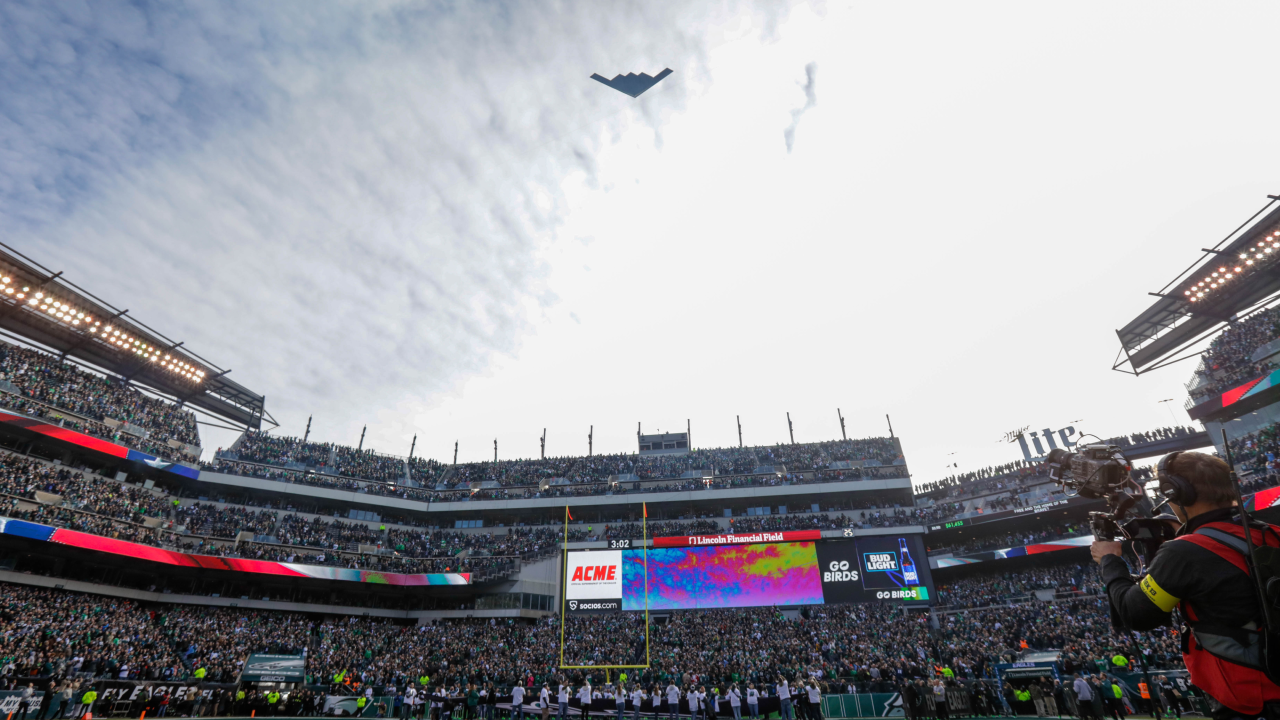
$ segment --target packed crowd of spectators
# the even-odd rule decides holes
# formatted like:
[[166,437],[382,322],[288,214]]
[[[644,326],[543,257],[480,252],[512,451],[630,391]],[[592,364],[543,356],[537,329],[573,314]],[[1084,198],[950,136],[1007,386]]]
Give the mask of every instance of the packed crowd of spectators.
[[410,479],[424,487],[434,487],[439,481],[447,469],[445,465],[433,459],[418,457],[411,457],[408,462]]
[[164,442],[160,442],[112,428],[103,423],[73,415],[68,412],[31,399],[0,392],[0,405],[12,411],[34,417],[38,417],[50,423],[64,428],[116,442],[157,457],[176,462],[194,463],[199,459],[182,448],[175,448]]
[[0,656],[5,662],[3,674],[30,677],[68,676],[80,673],[118,678],[158,679],[182,673],[182,664],[154,614],[132,601],[0,583]]
[[169,501],[161,494],[109,480],[86,476],[81,472],[64,467],[48,464],[13,454],[0,452],[0,493],[34,500],[36,491],[61,496],[61,506],[127,522],[142,522],[143,516],[159,518],[166,514]]
[[1280,464],[1277,460],[1280,455],[1280,423],[1273,423],[1257,431],[1228,442],[1232,460],[1239,473],[1239,480],[1242,493],[1247,495],[1280,485]]
[[175,506],[174,524],[185,526],[185,532],[192,535],[210,536],[234,539],[239,532],[247,531],[259,535],[271,535],[280,514],[273,510],[255,510],[229,505],[222,507],[209,503],[201,503],[197,502],[186,506]]
[[1123,448],[1146,443],[1192,436],[1203,431],[1194,427],[1186,426],[1171,426],[1150,431],[1115,437],[1103,440],[1101,444],[1111,444]]
[[184,667],[190,673],[204,668],[206,680],[214,682],[235,682],[243,663],[251,653],[300,654],[311,645],[312,623],[305,615],[279,612],[242,610],[195,606],[159,605],[150,612],[153,620],[169,638],[171,645],[184,662]]
[[1027,489],[1016,487],[1005,494],[993,495],[967,500],[946,500],[917,508],[915,514],[920,523],[936,523],[950,519],[964,513],[976,513],[989,514],[1033,505],[1063,496],[1056,486],[1051,488],[1046,487],[1047,492],[1028,495],[1020,494]]
[[1277,466],[1277,457],[1280,453],[1280,423],[1272,423],[1255,432],[1230,441],[1229,445],[1233,462],[1239,471],[1262,475],[1272,474]]
[[[241,531],[274,538],[273,557],[316,558],[325,553],[325,563],[372,564],[358,555],[358,545],[371,545],[398,558],[447,559],[466,551],[474,558],[485,555],[534,559],[557,549],[564,538],[560,526],[498,528],[479,533],[431,529],[403,527],[407,518],[387,517],[392,526],[303,515],[279,501],[244,498],[216,498],[223,506],[199,501],[185,505],[163,493],[83,474],[72,469],[0,452],[0,492],[10,495],[5,505],[7,516],[143,543],[220,556],[260,556],[260,551],[237,547],[233,542]],[[795,512],[783,515],[737,517],[729,524],[735,533],[772,530],[899,526],[913,523],[916,511],[904,509],[864,509],[855,516]],[[611,521],[597,525],[576,523],[568,529],[571,542],[641,536],[639,522]],[[655,520],[648,523],[649,536],[711,534],[726,531],[711,518],[680,520]],[[61,496],[59,505],[34,504],[36,490]],[[151,531],[140,524],[148,518],[160,519],[162,532]],[[24,511],[18,508],[19,498],[28,501]],[[326,553],[307,552],[322,548]]]
[[108,418],[138,426],[147,431],[151,440],[157,442],[173,439],[186,444],[200,445],[195,414],[173,404],[148,396],[121,380],[100,376],[45,353],[0,342],[0,378],[11,383],[26,397],[101,422]]
[[437,501],[440,494],[426,488],[420,488],[384,482],[377,482],[309,471],[299,471],[245,462],[238,462],[216,457],[213,463],[201,463],[201,470],[205,471],[271,480],[276,481],[397,498],[419,500],[425,502]]
[[893,465],[889,466],[871,466],[832,470],[815,470],[809,482],[827,482],[850,481],[869,479],[893,479],[910,477],[909,472],[905,465]]
[[1057,593],[1072,595],[1079,594],[1101,596],[1105,593],[1105,586],[1101,583],[1096,564],[1067,562],[1010,573],[989,572],[949,582],[939,582],[937,586],[939,605],[949,609],[977,608],[1006,605],[1013,601],[1026,601],[1036,590],[1053,590]]
[[406,478],[407,468],[405,460],[397,457],[378,454],[371,450],[359,450],[345,446],[333,445],[334,472],[339,475],[364,479],[386,483],[400,483]]
[[[19,510],[17,498],[10,498],[3,512],[8,516],[196,554],[270,560],[395,572],[471,572],[503,568],[558,552],[565,537],[562,525],[502,528],[480,532],[379,526],[324,517],[308,517],[292,512],[196,503],[188,506],[174,505],[173,519],[152,530],[135,523],[85,513],[71,508],[40,505],[33,509]],[[667,520],[648,522],[649,538],[659,536],[812,529],[895,527],[913,523],[913,511],[905,509],[864,510],[853,516],[807,513],[733,518],[727,530],[711,519]],[[641,538],[639,522],[612,522],[602,524],[576,523],[568,528],[569,542]],[[241,531],[253,532],[259,541],[234,542]]]
[[896,438],[870,438],[803,444],[697,450],[681,455],[657,455],[619,454],[471,463],[454,466],[446,479],[450,487],[464,487],[476,482],[489,482],[504,486],[536,486],[545,480],[565,478],[575,483],[599,483],[613,476],[633,475],[641,479],[676,478],[692,470],[709,475],[741,475],[755,473],[761,468],[783,466],[792,473],[826,470],[840,463],[867,462],[887,466],[902,458]]
[[654,521],[623,523],[612,523],[604,526],[602,539],[641,539],[642,535],[654,537],[710,534],[720,534],[727,531],[714,521],[709,519],[696,519],[686,522],[664,521]]
[[1277,365],[1269,359],[1255,364],[1250,357],[1259,348],[1280,336],[1280,306],[1256,313],[1245,320],[1233,323],[1212,341],[1203,354],[1203,371],[1208,381],[1192,389],[1189,394],[1196,399],[1223,392],[1241,383],[1274,370]]
[[210,463],[202,463],[201,470],[319,487],[434,503],[493,500],[585,497],[618,494],[676,492],[823,483],[867,479],[909,478],[906,466],[865,467],[840,470],[825,470],[808,473],[771,473],[740,476],[722,476],[675,479],[664,482],[610,482],[599,479],[570,483],[559,483],[543,488],[536,486],[504,486],[473,489],[465,482],[449,482],[456,489],[436,490],[431,486],[417,487],[345,477],[306,470],[302,471],[229,460],[221,457]]
[[1090,532],[1087,524],[1080,522],[1066,522],[1035,530],[1012,533],[995,534],[960,542],[945,544],[928,544],[929,555],[945,553],[961,554],[980,552],[986,550],[1021,546],[1080,536]]
[[[1061,649],[1068,672],[1105,667],[1117,653],[1128,655],[1129,641],[1113,633],[1102,587],[1094,564],[1059,563],[1011,572],[999,568],[938,585],[940,628],[932,629],[927,612],[904,613],[891,603],[803,607],[798,617],[788,617],[773,607],[674,612],[650,625],[651,669],[633,671],[632,678],[639,683],[695,682],[770,685],[777,675],[847,682],[865,690],[876,681],[934,677],[943,666],[960,678],[988,676],[996,663],[1015,661],[1023,650]],[[202,667],[208,680],[228,681],[250,652],[296,653],[306,649],[308,679],[326,683],[339,676],[360,685],[400,687],[425,675],[435,684],[490,682],[500,685],[540,683],[558,676],[560,629],[554,616],[537,622],[504,619],[445,621],[438,625],[408,626],[377,618],[335,616],[324,619],[293,613],[163,605],[141,606],[131,601],[0,584],[0,657],[5,659],[4,675],[48,677],[80,674],[137,677],[185,677]],[[611,615],[569,616],[564,632],[567,665],[631,664],[644,650],[644,616],[636,612]],[[1176,634],[1163,630],[1142,635],[1147,662],[1160,669],[1181,667]],[[1035,600],[1036,590],[1054,590],[1057,602]]]
[[282,517],[276,535],[281,544],[308,547],[324,548],[332,550],[348,549],[352,544],[381,544],[383,533],[365,524],[356,522],[349,523],[334,519],[330,520],[322,517],[307,518],[300,515],[293,514]]
[[32,504],[20,505],[17,499],[9,499],[0,502],[0,514],[10,518],[59,527],[95,535],[159,547],[160,539],[156,530],[140,524],[124,522],[73,509],[40,504]]
[[[949,667],[958,677],[977,677],[992,671],[994,664],[1014,660],[1023,649],[1061,648],[1070,663],[1093,666],[1129,649],[1126,641],[1112,634],[1104,599],[1092,595],[1057,603],[1030,601],[1011,607],[976,609],[943,615],[940,630],[932,630],[926,613],[903,614],[899,607],[877,604],[808,607],[796,619],[789,619],[772,607],[677,612],[650,627],[650,669],[630,671],[636,683],[751,683],[769,687],[778,674],[828,679],[851,678],[863,688],[874,678],[934,677],[937,667]],[[329,678],[345,670],[371,685],[398,683],[424,672],[445,685],[479,680],[504,684],[529,680],[536,684],[557,673],[558,628],[553,620],[529,625],[493,620],[397,630],[389,638],[378,620],[346,619],[326,623],[322,630],[327,640],[317,654],[318,672]],[[565,627],[565,664],[584,665],[631,664],[644,653],[643,614],[620,614],[596,616],[570,616]],[[1027,578],[996,578],[991,582],[1054,587],[1071,582],[1063,573],[1030,570]],[[1164,635],[1152,633],[1151,658],[1158,667],[1180,667],[1177,650]]]
[[468,573],[479,574],[502,571],[513,571],[518,568],[518,561],[505,557],[490,556],[438,557],[410,557],[397,554],[366,553],[356,554],[333,551],[309,552],[299,548],[257,543],[243,543],[234,553],[235,557],[251,559],[404,574],[443,573]]
[[1028,463],[1023,460],[1003,465],[989,467],[976,471],[953,476],[937,481],[920,484],[916,486],[917,495],[922,495],[936,499],[972,497],[987,493],[1008,491],[1022,492],[1031,487],[1048,481],[1047,468],[1041,463]]
[[310,467],[327,465],[330,457],[330,447],[325,444],[303,442],[300,438],[285,436],[276,436],[260,431],[248,430],[243,435],[235,449],[235,454],[238,459],[251,462],[279,465],[296,464]]

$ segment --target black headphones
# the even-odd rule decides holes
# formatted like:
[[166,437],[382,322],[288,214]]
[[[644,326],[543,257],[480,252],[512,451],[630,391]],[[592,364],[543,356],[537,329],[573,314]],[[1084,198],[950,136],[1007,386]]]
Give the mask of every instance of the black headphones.
[[1178,451],[1165,455],[1159,462],[1157,466],[1157,479],[1159,483],[1158,489],[1162,496],[1168,501],[1183,507],[1195,504],[1198,498],[1198,494],[1193,484],[1184,478],[1169,471],[1169,467],[1172,463],[1182,452]]

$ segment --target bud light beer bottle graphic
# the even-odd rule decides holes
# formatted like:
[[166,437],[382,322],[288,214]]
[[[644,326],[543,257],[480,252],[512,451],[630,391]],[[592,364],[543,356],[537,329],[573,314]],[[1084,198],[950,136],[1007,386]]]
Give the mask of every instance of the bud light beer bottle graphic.
[[899,538],[900,567],[903,573],[904,583],[909,586],[919,585],[918,575],[913,561],[910,555],[905,538]]

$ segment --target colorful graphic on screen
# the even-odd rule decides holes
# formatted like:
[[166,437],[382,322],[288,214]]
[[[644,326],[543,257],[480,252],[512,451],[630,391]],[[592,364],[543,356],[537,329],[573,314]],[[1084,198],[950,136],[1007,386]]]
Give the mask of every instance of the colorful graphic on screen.
[[[822,586],[814,541],[707,547],[660,548],[648,550],[649,610],[823,604]],[[627,550],[623,556],[623,611],[644,610],[644,553],[640,550]]]

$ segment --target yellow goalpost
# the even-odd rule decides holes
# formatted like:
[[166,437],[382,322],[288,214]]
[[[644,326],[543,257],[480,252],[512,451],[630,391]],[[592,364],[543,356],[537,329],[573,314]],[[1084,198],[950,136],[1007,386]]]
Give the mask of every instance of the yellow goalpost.
[[651,663],[650,652],[649,607],[647,552],[647,503],[642,503],[642,544],[644,575],[644,597],[645,603],[644,618],[645,664],[619,665],[566,665],[564,660],[565,640],[565,615],[567,582],[568,522],[570,517],[568,505],[565,506],[564,533],[561,570],[562,578],[561,587],[560,632],[560,658],[559,669],[581,669],[608,670],[648,669]]

